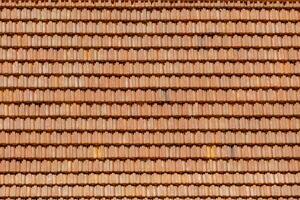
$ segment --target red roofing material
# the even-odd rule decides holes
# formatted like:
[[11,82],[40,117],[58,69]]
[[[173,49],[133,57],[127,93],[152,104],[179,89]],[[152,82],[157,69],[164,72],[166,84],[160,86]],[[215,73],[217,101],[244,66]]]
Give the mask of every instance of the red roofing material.
[[0,198],[12,199],[186,199],[300,199],[300,2],[260,1],[153,1],[26,1],[19,2],[12,0],[0,2],[0,110]]

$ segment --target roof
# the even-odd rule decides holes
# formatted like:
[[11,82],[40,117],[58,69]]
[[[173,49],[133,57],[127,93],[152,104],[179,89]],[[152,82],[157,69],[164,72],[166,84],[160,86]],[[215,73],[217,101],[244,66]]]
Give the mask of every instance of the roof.
[[59,1],[33,1],[5,1],[0,4],[0,197],[10,199],[197,199],[300,199],[300,2],[190,1],[92,1]]

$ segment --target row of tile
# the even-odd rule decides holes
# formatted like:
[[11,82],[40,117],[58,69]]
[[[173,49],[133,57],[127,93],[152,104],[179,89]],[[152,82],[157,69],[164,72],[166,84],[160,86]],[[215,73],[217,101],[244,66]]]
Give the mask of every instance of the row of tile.
[[78,174],[65,174],[61,173],[57,174],[24,174],[20,173],[16,174],[0,174],[0,185],[77,185],[232,185],[270,185],[274,184],[279,185],[296,184],[300,184],[300,172],[295,173],[248,173],[244,174],[236,173],[232,174],[228,173],[223,174],[217,173],[213,174],[205,173],[185,173],[181,174],[177,173],[169,174],[166,173],[162,174],[155,173],[151,174],[147,173],[138,174],[134,173],[130,174],[126,173],[119,174],[113,173],[112,174],[102,173],[97,174],[93,173],[86,174],[82,173]]
[[53,130],[62,131],[93,131],[97,130],[118,131],[166,131],[164,130],[177,131],[182,130],[186,131],[191,130],[191,131],[200,130],[206,131],[211,130],[240,130],[247,131],[251,130],[255,131],[262,130],[300,130],[300,117],[261,117],[263,118],[233,117],[228,118],[220,117],[204,117],[176,118],[172,117],[168,118],[155,118],[151,117],[146,119],[142,118],[75,118],[65,117],[52,118],[18,118],[0,118],[0,130],[11,131],[29,131],[27,130],[35,131]]
[[163,35],[165,36],[158,35],[150,36],[152,35],[138,36],[139,35],[132,36],[128,35],[124,36],[114,35],[116,36],[103,35],[105,36],[97,35],[77,35],[73,36],[65,35],[64,36],[58,35],[0,35],[1,48],[20,48],[18,47],[27,48],[74,48],[110,48],[133,49],[137,49],[141,48],[146,49],[152,48],[156,49],[177,48],[235,48],[300,48],[300,35],[285,35],[281,36],[277,35],[225,35],[203,35],[205,36],[197,35],[186,35],[182,36],[176,35]]
[[277,49],[232,49],[234,48],[226,49],[142,49],[138,50],[132,49],[128,50],[122,49],[52,49],[54,48],[47,49],[43,48],[35,49],[23,49],[25,48],[16,49],[10,48],[8,49],[0,48],[0,62],[7,61],[13,62],[18,61],[22,62],[29,61],[70,62],[127,62],[156,62],[177,61],[181,62],[210,61],[220,62],[229,61],[234,62],[239,61],[243,62],[248,61],[255,62],[260,61],[264,62],[269,61],[279,61],[284,62],[299,61],[300,55],[300,49],[293,49],[295,48],[287,49],[283,48]]
[[[105,1],[98,0],[92,1],[67,1],[63,0],[55,1],[44,1],[37,4],[36,1],[25,1],[21,3],[16,0],[5,0],[0,3],[0,8],[53,8],[77,8],[94,9],[95,7],[101,9],[105,8],[106,9],[146,9],[144,8],[151,9],[157,8],[161,9],[166,8],[166,9],[181,8],[229,8],[243,9],[247,8],[270,9],[295,9],[300,7],[300,3],[298,1],[288,0],[282,0],[276,1],[272,0],[266,1],[247,1],[243,0],[239,1],[221,1],[213,0],[209,1],[185,0],[175,1],[171,0],[149,1],[143,1],[139,0],[133,1],[121,1],[123,0]],[[18,2],[18,4],[15,3]]]
[[187,186],[183,185],[177,186],[172,185],[170,186],[140,186],[142,185],[134,186],[131,185],[127,186],[113,186],[109,185],[103,186],[98,185],[92,186],[84,185],[86,186],[32,186],[0,186],[0,192],[3,197],[80,197],[113,197],[117,196],[126,197],[150,197],[148,198],[157,197],[251,197],[255,196],[260,197],[300,197],[300,185],[290,185],[279,186],[275,185],[271,186],[224,186],[226,185],[218,186],[199,186],[191,185]]
[[0,88],[7,89],[11,88],[24,89],[32,88],[40,89],[44,89],[48,88],[53,89],[74,89],[87,88],[95,90],[96,89],[164,89],[168,89],[172,88],[177,89],[243,89],[241,88],[250,89],[273,88],[279,89],[282,88],[295,89],[299,89],[300,85],[300,76],[296,75],[289,76],[283,75],[274,75],[270,76],[264,75],[260,76],[256,75],[246,75],[238,76],[234,75],[210,76],[194,76],[196,75],[188,76],[183,75],[181,76],[142,76],[97,76],[93,75],[89,76],[66,76],[62,75],[56,76],[57,75],[45,76],[42,75],[38,76],[28,76],[0,75]]
[[153,146],[155,145],[147,146],[116,146],[112,145],[108,146],[99,145],[95,146],[70,145],[66,146],[33,146],[29,145],[25,146],[12,146],[9,145],[0,147],[0,158],[3,159],[60,159],[134,159],[210,159],[270,159],[274,158],[277,159],[300,159],[300,145],[295,145],[291,146],[287,145],[281,146],[275,145],[271,146],[267,145],[259,146],[255,145],[251,146],[246,145],[240,146],[235,145],[231,146],[227,145],[222,146],[208,145],[202,145],[200,146],[196,145],[188,146],[184,145],[180,146]]
[[125,8],[121,10],[119,9],[92,9],[90,10],[78,8],[66,9],[68,8],[47,8],[37,9],[25,8],[21,9],[17,8],[4,8],[0,10],[0,16],[1,20],[20,20],[24,21],[33,20],[45,20],[50,21],[54,20],[69,21],[132,21],[130,22],[139,21],[216,21],[289,21],[298,21],[300,17],[299,11],[295,9],[290,10],[282,9],[278,10],[274,9],[270,10],[270,9],[226,9],[204,8],[200,9],[194,8],[189,9],[185,8],[181,9],[154,9],[150,10],[144,9],[129,9]]
[[2,35],[10,33],[15,34],[90,34],[122,34],[120,35],[127,34],[131,35],[138,34],[149,34],[153,35],[176,34],[186,35],[191,34],[201,34],[205,35],[212,34],[231,34],[229,35],[242,34],[286,34],[290,35],[295,34],[300,34],[300,21],[286,23],[282,22],[226,22],[195,22],[191,21],[187,22],[165,22],[167,23],[159,22],[135,22],[137,23],[129,22],[82,22],[65,22],[61,21],[57,22],[51,21],[48,22],[35,20],[26,22],[20,21],[10,21],[6,22],[2,21],[0,23],[0,31]]
[[102,63],[98,62],[92,63],[77,63],[79,62],[71,63],[68,62],[64,63],[51,63],[47,62],[43,63],[39,62],[26,62],[22,63],[16,62],[3,62],[0,66],[6,66],[4,67],[0,67],[0,75],[41,75],[45,76],[54,75],[62,75],[66,76],[75,75],[79,76],[83,75],[106,76],[147,76],[154,75],[175,76],[179,76],[183,75],[187,76],[192,75],[201,76],[210,76],[233,75],[239,76],[244,75],[300,75],[300,61],[283,63],[279,62],[248,62],[242,63],[238,62],[234,63],[226,62],[190,62],[188,61],[184,63],[177,62],[153,63],[120,63],[116,64],[110,63]]
[[18,132],[10,131],[8,132],[0,131],[0,145],[55,145],[116,145],[164,145],[193,145],[197,144],[208,145],[225,145],[223,144],[232,145],[269,145],[300,144],[300,131],[293,132],[291,131],[280,131],[272,132],[274,131],[242,132],[239,131],[233,132],[228,131],[204,132],[199,131],[193,132],[188,131],[184,132],[137,132],[133,133],[129,132],[101,132],[97,131],[91,132],[57,132],[53,131],[49,132],[24,132],[26,131]]
[[[80,197],[59,197],[61,198],[55,197],[36,197],[34,198],[26,197],[27,200],[78,200],[121,200],[119,199],[126,200],[147,200],[150,198],[136,197],[86,197],[88,198]],[[298,200],[298,198],[296,197],[273,197],[275,198],[269,197],[255,197],[250,197],[201,197],[201,199],[210,200]],[[194,200],[199,198],[193,197],[153,197],[150,199],[155,200]],[[19,197],[8,197],[4,198],[1,198],[1,200],[23,200],[23,198]]]
[[142,117],[146,118],[153,117],[209,117],[213,116],[218,117],[263,117],[300,116],[300,103],[289,104],[291,103],[279,104],[278,103],[272,104],[267,103],[265,104],[258,103],[252,104],[247,103],[245,104],[235,104],[221,103],[223,104],[215,103],[216,104],[207,103],[203,104],[199,103],[190,104],[186,103],[182,104],[129,104],[131,105],[125,104],[122,105],[118,104],[64,104],[20,104],[4,104],[0,103],[0,117],[46,117],[44,118],[53,117],[58,117],[62,116],[69,117],[79,117],[83,118],[96,117]]
[[139,89],[135,90],[129,89],[125,91],[120,89],[114,90],[109,89],[105,90],[95,89],[97,90],[83,89],[71,90],[69,87],[64,90],[60,89],[53,90],[47,89],[41,89],[32,90],[24,88],[21,91],[20,88],[11,90],[3,88],[0,92],[0,101],[3,103],[60,103],[68,103],[81,102],[91,103],[95,102],[100,103],[132,103],[136,102],[159,103],[167,102],[169,103],[198,102],[213,103],[217,102],[239,103],[254,102],[269,103],[300,102],[300,90],[292,89],[250,89],[246,90],[242,89],[199,89],[195,90],[189,89],[185,90],[179,89],[168,89],[164,90],[160,89],[154,90],[143,90]]
[[136,160],[131,159],[121,160],[114,160],[106,159],[102,160],[98,159],[94,160],[79,160],[75,159],[69,160],[13,160],[15,159],[8,160],[0,159],[0,174],[15,173],[30,173],[34,174],[41,173],[45,174],[52,173],[56,174],[59,173],[97,173],[101,172],[110,174],[111,173],[176,173],[212,173],[210,174],[219,173],[255,173],[259,172],[264,173],[270,172],[271,173],[284,173],[282,172],[297,173],[300,171],[300,159],[228,159],[211,159],[205,160],[201,159],[173,160],[170,159],[164,160],[159,159],[151,160],[140,159]]
[[[126,200],[147,200],[150,198],[136,197],[86,197],[88,198],[82,197],[59,197],[61,198],[55,197],[38,197],[32,198],[28,197],[25,199],[30,200],[80,200],[121,200],[119,199]],[[205,199],[206,200],[298,200],[298,198],[296,197],[273,197],[275,198],[269,197],[255,197],[250,197],[201,197],[201,200]],[[200,198],[192,197],[153,197],[150,199],[155,200],[193,200],[198,199]],[[1,200],[23,200],[23,198],[13,197],[8,197],[4,198],[1,198]]]

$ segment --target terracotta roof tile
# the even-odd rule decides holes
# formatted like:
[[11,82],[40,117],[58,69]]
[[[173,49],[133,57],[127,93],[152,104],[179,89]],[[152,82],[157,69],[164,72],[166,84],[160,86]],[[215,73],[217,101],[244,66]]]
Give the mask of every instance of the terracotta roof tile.
[[299,2],[194,1],[95,1],[17,2],[13,0],[0,2],[0,64],[0,92],[0,194],[3,199],[82,199],[170,199],[185,200],[198,198],[209,199],[261,199],[299,199],[300,167],[300,120],[299,69],[300,47]]

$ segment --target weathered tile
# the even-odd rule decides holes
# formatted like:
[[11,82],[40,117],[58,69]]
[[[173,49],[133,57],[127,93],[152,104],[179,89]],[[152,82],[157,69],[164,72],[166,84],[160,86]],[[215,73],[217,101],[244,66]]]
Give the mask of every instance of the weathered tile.
[[79,199],[121,198],[128,199],[193,199],[200,196],[207,199],[227,199],[231,198],[256,199],[296,199],[299,195],[299,160],[299,82],[299,11],[300,3],[264,2],[200,2],[69,2],[59,1],[42,4],[4,2],[0,3],[0,32],[1,52],[0,60],[5,67],[0,68],[0,137],[0,192],[5,198],[52,199],[62,198]]

